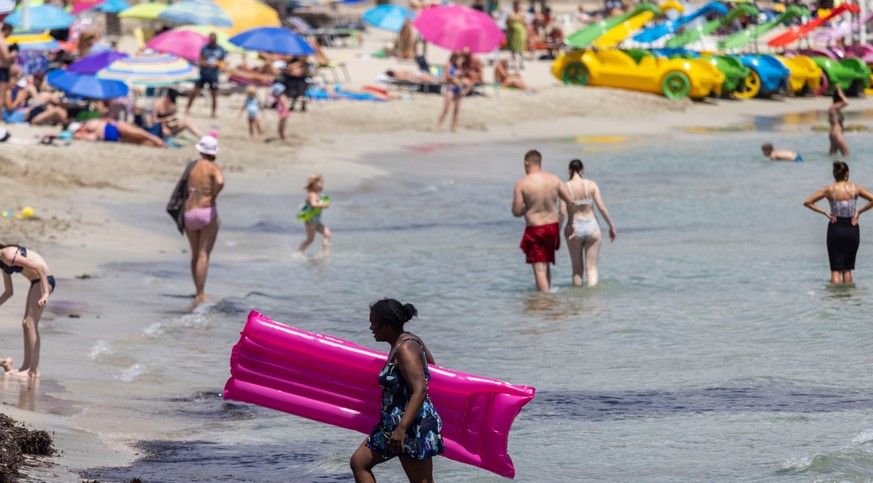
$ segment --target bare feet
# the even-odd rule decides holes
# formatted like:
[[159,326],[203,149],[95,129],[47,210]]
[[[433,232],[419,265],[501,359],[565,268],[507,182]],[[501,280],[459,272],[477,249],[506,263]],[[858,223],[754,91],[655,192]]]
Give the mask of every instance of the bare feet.
[[208,301],[210,299],[204,294],[199,295],[195,296],[195,303],[199,304],[200,303]]

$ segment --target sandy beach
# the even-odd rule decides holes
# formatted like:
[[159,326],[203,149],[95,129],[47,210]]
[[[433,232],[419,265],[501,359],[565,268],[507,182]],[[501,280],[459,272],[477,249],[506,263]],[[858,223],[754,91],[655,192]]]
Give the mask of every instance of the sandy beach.
[[[289,141],[249,140],[244,119],[238,115],[244,98],[239,92],[219,98],[218,119],[209,119],[204,98],[196,102],[191,119],[205,131],[217,130],[221,148],[218,159],[226,174],[225,203],[233,203],[234,194],[259,187],[271,195],[284,192],[295,201],[307,175],[322,172],[334,190],[352,190],[387,173],[378,163],[362,163],[362,158],[383,153],[407,152],[410,165],[415,165],[417,153],[437,147],[525,141],[534,149],[539,141],[565,137],[582,138],[582,143],[621,142],[623,137],[673,135],[697,128],[748,128],[755,117],[826,111],[828,97],[714,102],[669,101],[663,97],[602,88],[575,88],[561,85],[549,72],[550,61],[529,61],[522,76],[538,92],[532,95],[512,90],[482,87],[483,95],[464,99],[458,134],[432,131],[442,103],[441,96],[395,91],[401,99],[382,103],[343,101],[310,102],[306,113],[294,112],[289,121]],[[33,207],[36,216],[28,219],[0,218],[0,241],[23,244],[44,253],[60,281],[103,275],[112,264],[176,259],[179,265],[187,264],[187,242],[176,233],[170,219],[161,233],[137,225],[137,219],[119,219],[113,207],[149,205],[155,212],[161,212],[186,162],[196,156],[190,136],[179,149],[159,149],[111,143],[36,144],[38,136],[58,129],[9,126],[16,143],[0,145],[0,187],[4,211]],[[2,412],[33,427],[51,432],[58,455],[22,470],[31,481],[74,481],[80,470],[97,466],[122,466],[135,460],[138,451],[127,446],[131,442],[121,428],[116,435],[98,432],[73,415],[80,411],[78,394],[58,390],[59,404],[40,411],[27,410],[32,405],[16,403],[27,391],[19,382],[0,379]],[[367,38],[363,46],[325,49],[330,58],[345,63],[351,76],[350,88],[376,84],[376,77],[387,69],[413,69],[414,63],[368,57],[391,37],[377,34]],[[1,355],[21,356],[19,323],[21,303],[16,298],[1,309],[0,328]],[[52,348],[51,336],[44,336],[45,383],[65,386],[51,374],[52,361],[62,349]],[[86,290],[72,295],[59,291],[58,298],[84,306],[96,303]],[[827,141],[826,133],[812,131],[823,119],[790,127]],[[275,138],[276,111],[264,111],[266,138]],[[847,112],[873,110],[873,99],[852,99]],[[232,259],[237,255],[219,237],[214,259]],[[505,159],[506,170],[521,172],[521,151],[515,159]],[[560,173],[563,161],[546,160],[546,170]],[[430,55],[432,64],[443,61],[447,53],[434,51]],[[24,293],[24,281],[15,279],[17,295]],[[75,365],[75,355],[64,356],[65,361]],[[294,205],[276,208],[292,213]],[[860,152],[853,159],[864,160]]]

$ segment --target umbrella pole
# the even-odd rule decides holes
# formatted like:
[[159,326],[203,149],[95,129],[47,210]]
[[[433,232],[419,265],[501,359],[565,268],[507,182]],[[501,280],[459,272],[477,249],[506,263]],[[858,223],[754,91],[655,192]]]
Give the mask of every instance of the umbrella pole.
[[29,0],[24,0],[22,8],[22,27],[26,30],[30,28],[29,9],[30,9]]

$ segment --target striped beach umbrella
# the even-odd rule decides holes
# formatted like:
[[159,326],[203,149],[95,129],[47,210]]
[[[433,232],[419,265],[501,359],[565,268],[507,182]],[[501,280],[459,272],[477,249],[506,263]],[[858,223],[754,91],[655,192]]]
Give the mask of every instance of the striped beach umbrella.
[[117,60],[97,73],[99,78],[119,80],[133,84],[149,87],[167,86],[180,82],[194,80],[199,77],[197,70],[188,62],[175,56],[167,54],[145,55]]
[[233,27],[233,21],[223,9],[211,0],[184,0],[170,6],[158,15],[158,19],[181,24],[208,25],[212,25],[220,27]]
[[27,31],[14,31],[13,35],[9,36],[6,40],[8,44],[16,44],[21,51],[51,51],[60,49],[60,45],[58,41],[50,36],[46,31],[37,31],[29,30]]

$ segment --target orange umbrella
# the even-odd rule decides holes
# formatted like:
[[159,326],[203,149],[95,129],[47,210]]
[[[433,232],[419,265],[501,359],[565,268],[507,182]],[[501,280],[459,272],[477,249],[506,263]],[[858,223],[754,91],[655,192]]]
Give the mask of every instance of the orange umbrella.
[[273,8],[255,0],[215,0],[215,3],[224,10],[234,23],[232,27],[221,30],[229,36],[248,30],[259,27],[279,27],[282,25],[277,13]]

